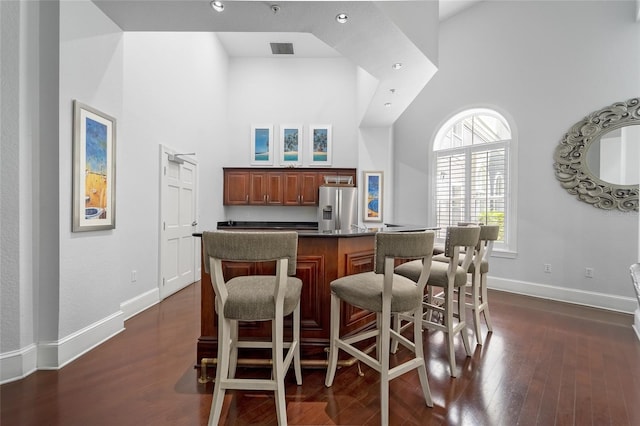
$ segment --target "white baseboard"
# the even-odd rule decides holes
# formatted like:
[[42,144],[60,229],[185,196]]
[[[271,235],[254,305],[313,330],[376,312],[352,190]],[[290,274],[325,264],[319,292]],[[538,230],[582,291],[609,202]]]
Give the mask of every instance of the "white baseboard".
[[160,302],[159,290],[157,287],[151,290],[150,290],[124,302],[120,306],[121,310],[124,314],[124,320],[127,320],[139,313]]
[[45,370],[53,370],[61,368],[124,330],[124,321],[152,306],[159,302],[159,290],[156,288],[122,303],[119,311],[76,332],[57,341],[32,344],[22,349],[5,353],[0,353],[0,384],[18,380],[27,376],[38,369]]
[[633,326],[632,326],[635,331],[638,338],[640,341],[640,308],[637,308],[634,315],[634,322]]
[[32,344],[19,350],[9,352],[0,354],[0,385],[6,383],[24,378],[35,371],[37,368],[37,348],[35,344]]
[[489,276],[487,282],[488,287],[493,289],[547,299],[593,307],[603,309],[632,314],[638,305],[636,298],[618,296],[602,293],[571,289],[542,284],[493,277]]
[[57,341],[51,342],[38,342],[37,368],[41,370],[53,370],[61,368],[72,361],[116,335],[124,330],[124,315],[122,311],[119,311],[78,331]]

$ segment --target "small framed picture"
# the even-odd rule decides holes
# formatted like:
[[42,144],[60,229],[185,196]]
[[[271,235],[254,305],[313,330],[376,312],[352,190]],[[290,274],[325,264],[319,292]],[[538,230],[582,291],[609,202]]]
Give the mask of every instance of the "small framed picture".
[[363,220],[370,222],[382,222],[383,179],[383,171],[365,171],[363,173],[364,191],[363,189],[364,197],[364,216]]
[[73,104],[73,197],[72,232],[108,230],[115,228],[115,183],[116,171],[115,166],[116,128],[116,119],[74,99]]
[[273,141],[273,125],[253,125],[251,128],[251,157],[250,165],[273,165],[274,160],[273,158],[274,154]]
[[310,125],[309,130],[308,143],[310,159],[310,165],[325,166],[331,165],[332,149],[332,129],[331,125]]
[[303,161],[303,152],[302,147],[303,143],[302,134],[302,125],[294,124],[296,125],[280,125],[280,149],[279,153],[281,165],[301,165]]

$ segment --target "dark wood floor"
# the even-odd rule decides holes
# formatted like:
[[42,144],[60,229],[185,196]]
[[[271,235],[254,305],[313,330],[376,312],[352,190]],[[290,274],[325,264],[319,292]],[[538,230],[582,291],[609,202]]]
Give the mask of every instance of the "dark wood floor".
[[[449,377],[442,333],[424,333],[424,344],[428,359],[429,380],[434,398],[434,408],[425,407],[421,397],[417,374],[410,373],[391,382],[390,415],[392,425],[640,425],[640,345],[631,328],[631,316],[491,291],[490,296],[495,332],[467,359],[460,344],[457,348],[457,361],[463,370],[457,379]],[[23,379],[0,387],[1,412],[0,423],[4,425],[206,425],[212,394],[212,384],[199,385],[194,367],[196,340],[199,334],[199,286],[192,285],[126,322],[125,331],[58,371],[39,371]],[[324,388],[324,369],[303,370],[303,386],[296,386],[291,373],[287,378],[287,412],[291,425],[379,425],[379,392],[377,374],[363,365],[363,377],[354,366],[338,370],[333,388]],[[243,425],[255,424],[276,425],[272,393],[228,392],[223,413],[226,424]]]

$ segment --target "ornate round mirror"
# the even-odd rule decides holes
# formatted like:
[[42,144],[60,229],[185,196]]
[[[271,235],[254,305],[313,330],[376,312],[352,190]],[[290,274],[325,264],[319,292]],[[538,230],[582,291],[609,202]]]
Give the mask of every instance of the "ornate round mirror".
[[554,157],[555,175],[565,189],[580,200],[602,209],[617,209],[623,211],[639,211],[640,158],[640,98],[634,98],[624,102],[620,102],[594,112],[571,127],[555,150]]

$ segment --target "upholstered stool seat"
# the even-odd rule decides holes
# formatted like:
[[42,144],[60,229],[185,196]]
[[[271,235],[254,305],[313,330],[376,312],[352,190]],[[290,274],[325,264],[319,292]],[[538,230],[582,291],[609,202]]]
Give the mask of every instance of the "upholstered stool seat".
[[[481,262],[480,273],[483,274],[487,273],[489,269],[489,265],[488,261],[483,259]],[[440,255],[434,255],[433,258],[434,261],[448,263],[448,258],[442,254],[438,254]],[[472,262],[469,267],[468,273],[473,274],[475,271],[475,266],[474,262]],[[460,265],[463,259],[459,259],[459,263]]]
[[[431,273],[428,285],[430,286],[443,287],[449,285],[447,274],[448,267],[448,259],[443,254],[442,256],[447,263],[439,262],[440,263],[433,262],[431,267],[432,273]],[[412,280],[417,281],[422,266],[420,261],[412,261],[400,265],[395,269],[396,273]],[[453,283],[454,287],[460,287],[465,285],[467,281],[467,272],[461,267],[456,269]],[[434,260],[441,255],[432,257]]]
[[[383,297],[384,275],[372,272],[365,273],[346,276],[339,280],[334,281],[331,286],[331,291],[342,300],[354,306],[374,312],[382,312]],[[402,276],[394,277],[394,283],[391,296],[391,312],[405,312],[414,310],[421,301],[421,295],[415,282]]]
[[[254,321],[270,320],[276,316],[274,299],[276,280],[276,276],[241,276],[230,279],[226,284],[228,293],[228,297],[224,307],[224,314],[226,318],[235,320]],[[302,281],[294,277],[287,277],[283,303],[283,315],[287,316],[293,312],[299,302],[302,286]]]

